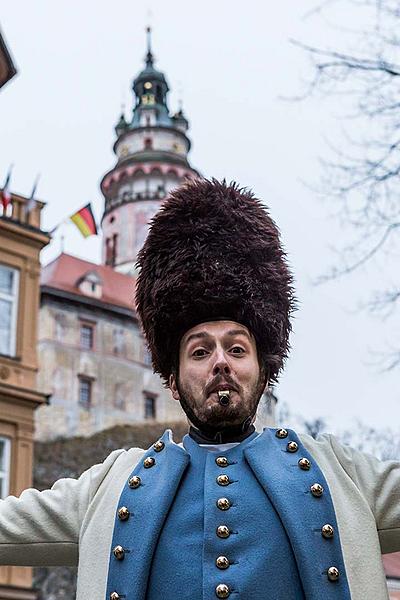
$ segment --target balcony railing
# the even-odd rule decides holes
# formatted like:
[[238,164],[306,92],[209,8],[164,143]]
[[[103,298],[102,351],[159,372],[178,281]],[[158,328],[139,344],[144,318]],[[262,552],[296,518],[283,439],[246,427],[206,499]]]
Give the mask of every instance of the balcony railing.
[[11,200],[6,209],[0,202],[0,218],[2,217],[16,222],[19,224],[28,225],[36,228],[40,228],[40,215],[41,211],[44,206],[44,203],[39,201],[35,201],[35,205],[29,212],[27,209],[29,199],[23,196],[15,194],[11,194]]

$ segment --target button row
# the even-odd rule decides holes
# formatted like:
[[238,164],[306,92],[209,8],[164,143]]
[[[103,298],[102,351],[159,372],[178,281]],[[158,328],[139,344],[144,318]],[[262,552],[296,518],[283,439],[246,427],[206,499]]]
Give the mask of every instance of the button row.
[[[328,523],[322,526],[321,531],[322,536],[326,539],[330,539],[334,537],[334,527]],[[327,571],[327,577],[329,581],[334,582],[338,580],[340,576],[338,568],[334,566],[330,566]],[[314,497],[318,498],[322,497],[324,490],[323,486],[319,483],[315,483],[310,486],[311,493]],[[298,460],[298,467],[306,472],[311,469],[311,462],[307,457],[303,457]],[[290,453],[298,452],[299,446],[296,441],[288,441],[286,447],[286,451]],[[280,439],[284,439],[288,437],[288,430],[281,428],[275,432],[275,436]]]
[[[113,548],[112,552],[116,560],[123,560],[127,551],[119,544]],[[123,506],[118,509],[117,514],[119,521],[127,521],[130,517],[130,510],[125,506]],[[132,489],[136,489],[140,487],[142,483],[141,478],[137,475],[131,476],[128,481],[128,486]],[[146,469],[152,468],[156,463],[155,457],[146,457],[143,461],[143,467]],[[155,452],[160,452],[165,449],[165,444],[162,440],[158,440],[153,446]],[[120,594],[116,591],[113,591],[108,598],[111,600],[120,600],[126,596]]]
[[[216,586],[215,591],[216,597],[221,599],[229,597],[231,592],[229,586],[223,583]],[[221,570],[227,569],[230,565],[229,559],[225,556],[218,556],[215,561],[216,567]],[[231,533],[229,529],[226,525],[221,525],[217,527],[216,533],[219,538],[224,539],[228,538]],[[222,497],[217,500],[216,505],[220,510],[225,511],[231,507],[231,503],[228,498]],[[222,474],[216,477],[216,483],[221,486],[226,486],[232,483],[228,475],[226,474]],[[217,466],[222,467],[227,467],[229,464],[227,457],[220,456],[215,459]]]

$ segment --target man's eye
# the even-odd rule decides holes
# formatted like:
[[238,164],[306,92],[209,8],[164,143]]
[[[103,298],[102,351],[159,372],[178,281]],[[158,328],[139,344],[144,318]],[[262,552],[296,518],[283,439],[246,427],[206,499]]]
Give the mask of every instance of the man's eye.
[[205,349],[198,349],[194,351],[192,355],[196,357],[201,357],[206,355],[207,353]]
[[244,349],[242,347],[236,346],[232,348],[231,347],[231,352],[238,354],[240,353],[244,353]]

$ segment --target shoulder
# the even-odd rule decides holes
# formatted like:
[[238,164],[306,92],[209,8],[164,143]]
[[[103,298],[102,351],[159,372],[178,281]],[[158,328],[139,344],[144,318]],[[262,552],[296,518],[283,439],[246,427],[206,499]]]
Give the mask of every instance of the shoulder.
[[111,452],[102,463],[92,466],[87,473],[90,474],[91,497],[105,484],[108,483],[111,479],[118,478],[133,470],[146,451],[141,448],[135,447],[130,449],[117,449]]
[[299,437],[306,448],[322,466],[334,471],[339,469],[352,479],[359,489],[363,489],[372,482],[376,485],[380,481],[386,481],[389,479],[396,479],[399,484],[400,470],[400,463],[397,461],[382,461],[374,456],[342,443],[333,435],[329,434],[323,434],[314,439],[310,436],[304,434]]
[[[346,471],[353,470],[358,460],[364,460],[369,456],[356,450],[351,447],[340,442],[334,435],[327,433],[323,433],[314,438],[307,434],[299,434],[299,438],[307,450],[317,459],[330,461],[339,463]],[[371,457],[369,458],[376,460]]]

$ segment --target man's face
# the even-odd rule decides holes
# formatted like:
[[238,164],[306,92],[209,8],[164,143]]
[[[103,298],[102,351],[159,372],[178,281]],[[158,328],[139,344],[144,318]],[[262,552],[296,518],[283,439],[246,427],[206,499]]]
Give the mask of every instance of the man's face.
[[[259,366],[255,339],[246,327],[233,321],[212,321],[195,326],[184,334],[180,344],[178,381],[172,374],[169,382],[173,397],[189,406],[199,421],[209,428],[220,429],[241,424],[251,415],[255,413],[260,398],[265,386],[264,376]],[[230,389],[230,403],[226,406],[220,405],[217,391]]]

